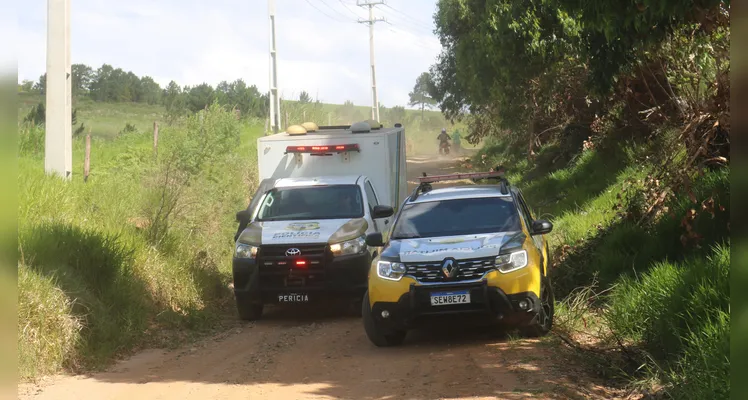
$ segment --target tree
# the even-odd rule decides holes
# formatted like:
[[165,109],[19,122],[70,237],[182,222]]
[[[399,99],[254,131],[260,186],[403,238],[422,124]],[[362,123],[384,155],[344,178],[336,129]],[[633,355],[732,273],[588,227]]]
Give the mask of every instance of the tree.
[[88,94],[94,73],[92,68],[84,64],[73,64],[71,67],[72,73],[71,90],[74,97]]
[[36,92],[43,95],[46,94],[46,73],[39,77],[38,81],[34,84],[33,89]]
[[421,110],[421,118],[423,119],[424,108],[428,107],[430,109],[436,105],[436,101],[432,98],[430,94],[433,83],[432,77],[429,72],[423,72],[417,79],[413,91],[409,93],[409,106],[418,106]]
[[33,81],[29,80],[23,80],[23,81],[19,86],[19,91],[26,92],[28,93],[33,91],[34,83]]
[[306,91],[302,91],[299,96],[299,102],[303,104],[311,103],[312,101],[311,97]]

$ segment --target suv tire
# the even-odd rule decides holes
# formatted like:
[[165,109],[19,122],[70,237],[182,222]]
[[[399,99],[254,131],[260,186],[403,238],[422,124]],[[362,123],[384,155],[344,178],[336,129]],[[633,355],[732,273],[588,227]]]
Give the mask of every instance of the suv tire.
[[260,319],[262,315],[264,307],[262,303],[259,304],[250,302],[248,298],[240,295],[235,295],[237,308],[238,313],[241,319],[247,321],[252,321]]
[[541,279],[540,306],[540,310],[536,318],[534,318],[531,324],[521,329],[521,333],[527,337],[539,337],[544,336],[550,332],[552,328],[555,309],[554,306],[555,299],[550,280],[547,276],[542,276]]
[[372,314],[370,306],[369,296],[367,290],[362,303],[362,318],[366,334],[370,341],[378,347],[388,347],[401,345],[406,336],[407,331],[403,330],[397,330],[393,331],[389,330],[383,330],[377,323]]

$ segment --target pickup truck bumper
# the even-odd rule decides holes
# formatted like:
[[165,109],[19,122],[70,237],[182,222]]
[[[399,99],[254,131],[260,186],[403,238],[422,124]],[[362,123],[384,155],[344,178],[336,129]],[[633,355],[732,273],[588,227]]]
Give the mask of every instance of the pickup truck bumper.
[[325,254],[320,257],[307,259],[297,258],[298,259],[263,258],[261,249],[257,259],[233,259],[233,275],[235,295],[255,304],[282,303],[307,303],[330,298],[348,298],[354,301],[361,301],[367,288],[368,274],[372,258],[368,251],[362,254],[334,257],[330,254]]

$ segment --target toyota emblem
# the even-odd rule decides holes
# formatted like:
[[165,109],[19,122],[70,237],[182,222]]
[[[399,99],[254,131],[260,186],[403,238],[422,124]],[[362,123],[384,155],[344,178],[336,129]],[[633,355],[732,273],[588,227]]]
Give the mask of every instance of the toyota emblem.
[[286,256],[297,256],[301,255],[301,251],[297,248],[290,248],[285,252]]

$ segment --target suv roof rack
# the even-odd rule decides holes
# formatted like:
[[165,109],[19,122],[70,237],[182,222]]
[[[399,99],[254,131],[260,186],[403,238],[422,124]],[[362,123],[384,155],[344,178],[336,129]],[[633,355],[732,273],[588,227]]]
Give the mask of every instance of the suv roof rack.
[[498,179],[501,186],[500,190],[502,194],[509,194],[509,181],[504,176],[503,172],[489,172],[467,173],[463,173],[440,175],[435,175],[429,176],[424,172],[422,177],[419,178],[419,185],[414,190],[411,195],[411,200],[415,200],[419,195],[421,193],[426,193],[432,190],[432,186],[431,183],[436,182],[463,179],[470,179],[474,182],[481,179]]

